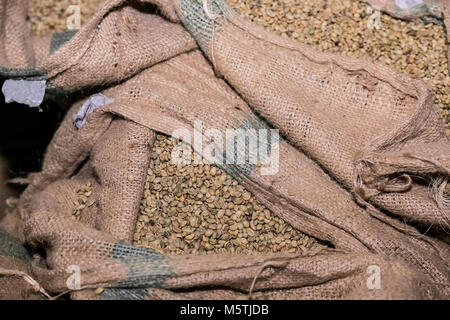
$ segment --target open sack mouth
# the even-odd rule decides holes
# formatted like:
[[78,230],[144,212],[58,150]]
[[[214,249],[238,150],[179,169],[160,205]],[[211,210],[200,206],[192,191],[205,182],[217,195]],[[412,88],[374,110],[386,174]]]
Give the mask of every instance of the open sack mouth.
[[[79,94],[83,97],[72,105],[48,147],[41,170],[19,181],[28,185],[5,220],[2,233],[9,248],[0,252],[2,270],[19,270],[22,277],[48,297],[69,293],[72,299],[100,298],[105,299],[199,299],[276,298],[280,299],[411,298],[444,299],[450,297],[449,244],[422,231],[437,227],[448,231],[449,206],[445,190],[450,172],[450,144],[432,92],[423,81],[401,73],[383,63],[318,50],[297,41],[290,23],[303,15],[295,10],[283,13],[283,19],[272,11],[256,10],[252,18],[281,23],[281,37],[243,18],[231,5],[244,10],[235,1],[211,0],[160,0],[138,1],[109,0],[76,33],[53,36],[31,36],[26,29],[26,1],[6,2],[0,9],[0,40],[0,75],[9,79],[4,91],[7,99],[35,106],[37,100],[19,92],[36,92],[40,101],[50,92],[55,95]],[[422,5],[423,11],[412,11],[400,4],[399,11],[372,1],[382,9],[406,19],[435,17],[439,29],[447,19],[445,5]],[[181,133],[191,137],[186,150],[193,163],[173,163]],[[243,162],[225,161],[216,165],[195,158],[212,150],[214,154],[241,157]],[[368,284],[367,273],[380,272],[385,280]],[[11,28],[20,33],[11,48]],[[278,132],[268,140],[258,133]],[[231,129],[238,140],[225,140]],[[316,9],[305,10],[305,15],[311,17]],[[267,163],[277,166],[267,174]],[[0,277],[0,281],[11,281],[10,277]]]

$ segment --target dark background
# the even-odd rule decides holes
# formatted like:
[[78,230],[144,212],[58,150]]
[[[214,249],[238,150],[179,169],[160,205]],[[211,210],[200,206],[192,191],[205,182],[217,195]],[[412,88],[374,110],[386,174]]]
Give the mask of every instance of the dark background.
[[[14,103],[8,104],[4,103],[4,97],[0,90],[0,202],[0,218],[3,216],[5,207],[4,200],[11,196],[17,196],[23,187],[6,184],[7,179],[18,177],[25,177],[28,173],[40,170],[44,152],[52,137],[61,122],[65,112],[55,101],[44,102],[40,108],[29,108],[28,106]],[[0,80],[0,89],[4,81]]]

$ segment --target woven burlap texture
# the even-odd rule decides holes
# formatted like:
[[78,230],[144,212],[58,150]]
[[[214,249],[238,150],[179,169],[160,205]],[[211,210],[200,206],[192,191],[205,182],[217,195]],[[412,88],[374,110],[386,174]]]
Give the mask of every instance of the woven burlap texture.
[[[67,91],[114,84],[101,92],[115,102],[95,110],[81,129],[76,129],[72,120],[84,101],[77,102],[68,113],[49,146],[40,172],[32,174],[15,210],[23,225],[22,239],[34,253],[44,248],[46,255],[35,255],[29,272],[46,290],[55,294],[67,291],[67,266],[76,265],[81,268],[82,286],[72,298],[93,298],[90,288],[107,287],[101,298],[237,298],[249,293],[278,298],[328,299],[345,298],[450,298],[449,249],[447,244],[420,232],[415,226],[447,228],[449,210],[442,195],[450,165],[450,145],[429,89],[420,81],[411,79],[381,64],[318,52],[307,46],[282,39],[242,19],[221,1],[208,1],[206,13],[203,1],[153,1],[165,16],[161,17],[136,4],[146,1],[108,1],[90,21],[68,42],[41,63],[27,60],[16,64],[7,59],[2,60],[4,75],[13,75],[15,68],[33,68],[47,78],[52,87]],[[279,150],[279,171],[273,175],[263,175],[259,166],[225,164],[223,168],[254,194],[256,199],[297,229],[327,243],[331,248],[304,256],[284,254],[249,255],[164,256],[125,244],[131,241],[156,130],[171,136],[174,130],[185,129],[193,133],[195,121],[223,133],[228,129],[278,128],[284,138],[270,143],[271,150]],[[92,199],[77,222],[71,217],[77,190],[88,182],[92,185]],[[382,286],[376,290],[367,284],[369,266],[376,266],[381,270]],[[138,21],[135,29],[128,23]]]

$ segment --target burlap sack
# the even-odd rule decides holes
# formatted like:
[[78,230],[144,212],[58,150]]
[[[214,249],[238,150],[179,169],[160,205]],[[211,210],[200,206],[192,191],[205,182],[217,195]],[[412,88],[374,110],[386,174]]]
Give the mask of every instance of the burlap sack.
[[438,192],[434,199],[427,194],[428,185],[423,182],[440,175],[448,175],[450,164],[450,148],[437,108],[433,103],[433,95],[423,82],[411,79],[381,64],[374,64],[369,61],[344,58],[338,55],[319,53],[307,46],[279,38],[244,20],[221,2],[213,2],[215,19],[210,19],[203,10],[201,2],[180,1],[179,13],[185,26],[192,34],[215,67],[216,72],[223,76],[254,110],[285,135],[290,141],[319,163],[330,175],[352,191],[360,202],[368,201],[408,220],[448,226],[448,208],[443,201],[435,201],[443,196]]
[[[156,9],[148,4],[144,8],[142,4],[147,2],[156,3],[161,1],[133,1],[126,5],[126,0],[107,1],[79,32],[70,31],[42,36],[31,36],[26,23],[27,0],[12,1],[2,0],[0,12],[0,77],[21,78],[25,77],[30,80],[47,80],[48,89],[56,88],[60,91],[73,91],[111,84],[128,78],[148,67],[178,54],[196,48],[195,42],[181,26],[166,20],[154,13]],[[160,6],[161,11],[173,20],[177,20],[173,12]]]
[[28,251],[24,248],[22,240],[17,236],[21,234],[20,221],[14,215],[10,215],[4,218],[0,224],[0,300],[36,300],[44,298],[39,292],[41,288],[37,282],[29,276],[30,270],[30,264],[32,259]]
[[[249,166],[226,166],[225,170],[237,177],[263,203],[298,229],[328,241],[336,248],[314,257],[301,257],[290,255],[227,256],[163,256],[152,251],[133,247],[117,240],[131,240],[149,157],[150,127],[168,134],[180,127],[192,129],[193,121],[202,120],[204,124],[222,130],[249,124],[257,128],[263,125],[237,95],[215,76],[210,66],[197,51],[179,56],[145,71],[122,85],[105,91],[115,102],[95,111],[79,131],[73,126],[73,114],[79,110],[79,104],[75,105],[56,134],[47,153],[42,172],[32,176],[29,187],[22,197],[21,212],[24,218],[27,241],[32,247],[45,247],[47,254],[46,264],[52,269],[41,268],[34,264],[32,274],[54,292],[65,291],[66,268],[74,263],[81,268],[83,288],[102,286],[115,287],[104,291],[102,298],[132,298],[157,297],[236,298],[249,291],[255,278],[253,289],[258,292],[264,290],[264,297],[293,298],[334,298],[355,297],[440,298],[448,289],[447,272],[448,248],[432,239],[409,236],[374,218],[353,202],[351,195],[328,177],[320,167],[285,141],[279,142],[280,156],[280,172],[275,176],[260,176],[259,169],[249,172]],[[90,181],[93,187],[93,204],[83,211],[80,222],[72,220],[73,206],[77,189]],[[380,266],[383,277],[383,290],[369,290],[366,285],[367,278],[366,269],[372,265]],[[146,125],[140,126],[126,120],[112,119],[111,112]],[[316,277],[323,272],[328,284],[310,287],[324,282]],[[410,274],[406,282],[398,276],[403,272]],[[86,298],[87,292],[81,292],[72,296]],[[83,165],[75,176],[70,177],[79,165]],[[102,203],[110,204],[117,200],[114,205],[105,208]],[[423,259],[433,262],[423,266]],[[212,115],[211,110],[223,110]],[[207,289],[215,286],[223,289]]]
[[[447,244],[419,232],[414,226],[404,223],[398,216],[427,225],[438,225],[449,213],[443,202],[430,197],[427,184],[432,178],[449,176],[449,145],[429,91],[422,83],[398,74],[384,66],[334,55],[319,54],[308,47],[282,40],[241,19],[222,2],[181,1],[161,2],[163,12],[176,12],[214,67],[198,51],[187,50],[140,72],[131,79],[101,92],[115,101],[98,109],[88,116],[86,124],[77,130],[72,121],[82,102],[72,108],[49,146],[41,172],[29,176],[29,186],[20,199],[16,212],[23,220],[25,240],[33,253],[45,249],[46,255],[35,255],[30,274],[47,290],[54,294],[67,291],[68,267],[77,265],[81,271],[81,287],[70,290],[73,298],[131,299],[142,298],[237,298],[243,296],[314,299],[358,298],[445,299],[450,297],[449,248]],[[224,164],[223,168],[241,182],[263,204],[294,227],[329,244],[330,248],[309,256],[282,254],[246,256],[233,255],[167,256],[129,244],[143,190],[155,130],[171,135],[175,130],[184,129],[193,132],[197,120],[222,133],[227,129],[256,129],[277,127],[286,139],[271,141],[265,147],[272,151],[279,150],[279,171],[273,175],[263,175],[260,167],[250,164]],[[92,185],[92,198],[77,222],[72,216],[77,190],[87,183]],[[369,270],[374,267],[381,272],[381,287],[371,287]],[[86,289],[107,287],[99,297]],[[421,185],[416,179],[417,175],[427,183]],[[224,150],[225,146],[216,144],[217,150]],[[74,38],[61,48],[70,47]],[[111,0],[104,8],[113,8]]]

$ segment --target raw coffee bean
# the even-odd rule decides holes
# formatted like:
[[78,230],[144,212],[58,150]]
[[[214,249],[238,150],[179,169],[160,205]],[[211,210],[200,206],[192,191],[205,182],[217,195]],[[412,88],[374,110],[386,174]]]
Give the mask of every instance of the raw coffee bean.
[[[219,168],[205,163],[179,166],[173,166],[169,157],[160,157],[164,154],[170,154],[175,145],[170,138],[158,134],[147,173],[147,181],[151,181],[144,191],[134,237],[134,244],[151,248],[162,253],[177,254],[238,253],[254,253],[287,252],[300,254],[308,252],[309,241],[305,243],[303,248],[290,240],[296,237],[307,237],[301,233],[292,229],[287,234],[285,224],[262,205],[236,181]],[[279,248],[272,245],[266,240],[274,237],[272,233],[280,240]],[[76,202],[76,208],[84,204]],[[320,245],[312,239],[311,244]],[[86,190],[85,196],[91,190]],[[271,228],[276,224],[277,228]]]

